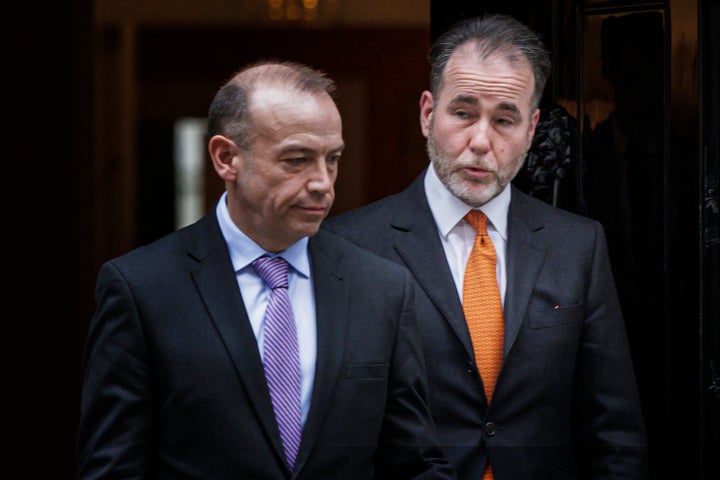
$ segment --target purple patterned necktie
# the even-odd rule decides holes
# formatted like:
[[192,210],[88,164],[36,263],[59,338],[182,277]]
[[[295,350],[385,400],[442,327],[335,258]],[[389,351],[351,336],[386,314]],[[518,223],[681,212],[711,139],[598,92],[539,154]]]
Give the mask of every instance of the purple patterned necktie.
[[302,427],[301,422],[301,387],[298,340],[295,323],[288,291],[288,263],[280,257],[272,257],[263,256],[253,262],[253,266],[263,280],[271,289],[265,315],[263,361],[265,374],[287,461],[292,470],[300,444]]

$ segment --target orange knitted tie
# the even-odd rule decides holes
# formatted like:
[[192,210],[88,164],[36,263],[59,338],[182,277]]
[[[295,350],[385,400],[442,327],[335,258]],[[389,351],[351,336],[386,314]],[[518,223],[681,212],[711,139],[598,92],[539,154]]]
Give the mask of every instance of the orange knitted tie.
[[[476,363],[482,378],[488,403],[490,402],[503,359],[504,324],[502,307],[496,273],[497,256],[493,245],[487,233],[487,218],[481,211],[471,210],[464,218],[476,230],[476,237],[466,267],[463,290],[463,307],[474,350]],[[494,479],[489,463],[482,480]]]

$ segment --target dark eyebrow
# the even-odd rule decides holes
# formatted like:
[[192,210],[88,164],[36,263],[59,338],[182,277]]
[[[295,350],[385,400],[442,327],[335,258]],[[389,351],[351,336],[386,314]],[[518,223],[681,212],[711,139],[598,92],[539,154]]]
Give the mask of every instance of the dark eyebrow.
[[[452,99],[449,105],[454,106],[460,104],[465,104],[474,106],[479,104],[479,100],[476,96],[460,94]],[[514,113],[520,113],[520,110],[515,103],[503,102],[498,105],[498,110],[511,112]]]
[[[304,155],[311,156],[317,153],[315,149],[310,148],[297,145],[289,145],[279,151],[281,155],[292,154],[299,154]],[[343,151],[345,147],[344,143],[329,151],[332,153],[338,153]]]
[[290,153],[296,154],[295,153],[306,155],[310,155],[316,152],[315,150],[305,147],[293,145],[289,145],[282,149],[281,149],[280,153],[284,155]]
[[463,104],[476,105],[480,102],[478,100],[476,97],[469,95],[462,95],[462,94],[455,97],[450,101],[450,105],[455,105],[463,103]]
[[515,113],[519,113],[520,111],[516,104],[504,102],[499,104],[498,108],[499,110],[508,111]]

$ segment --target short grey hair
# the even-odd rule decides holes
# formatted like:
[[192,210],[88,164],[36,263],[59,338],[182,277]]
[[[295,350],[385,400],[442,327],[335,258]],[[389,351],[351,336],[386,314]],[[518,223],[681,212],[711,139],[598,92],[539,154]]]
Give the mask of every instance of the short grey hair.
[[496,14],[484,15],[459,21],[437,39],[430,48],[429,59],[431,68],[430,77],[430,88],[434,98],[438,95],[443,83],[445,68],[450,58],[457,48],[471,42],[476,44],[478,52],[485,57],[495,53],[505,54],[512,61],[517,61],[518,52],[529,63],[534,73],[535,87],[532,98],[533,107],[538,108],[547,80],[551,73],[551,63],[549,55],[539,35],[514,18],[506,15]]
[[323,72],[299,63],[286,61],[264,60],[248,65],[239,71],[225,84],[220,88],[213,100],[209,109],[207,134],[209,139],[215,135],[223,135],[231,139],[242,149],[248,152],[251,148],[253,139],[253,124],[249,107],[249,99],[254,91],[260,84],[270,82],[278,82],[298,91],[313,94],[328,94],[333,100],[336,87],[334,81]]

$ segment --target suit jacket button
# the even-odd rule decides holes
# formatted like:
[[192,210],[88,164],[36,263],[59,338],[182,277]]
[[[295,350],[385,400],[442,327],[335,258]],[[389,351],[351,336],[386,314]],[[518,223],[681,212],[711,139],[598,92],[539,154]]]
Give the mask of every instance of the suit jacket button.
[[473,362],[469,361],[468,361],[466,365],[467,371],[469,374],[473,374],[474,372],[474,366]]
[[484,428],[485,433],[489,436],[494,436],[496,432],[496,425],[492,422],[489,422],[485,423]]

